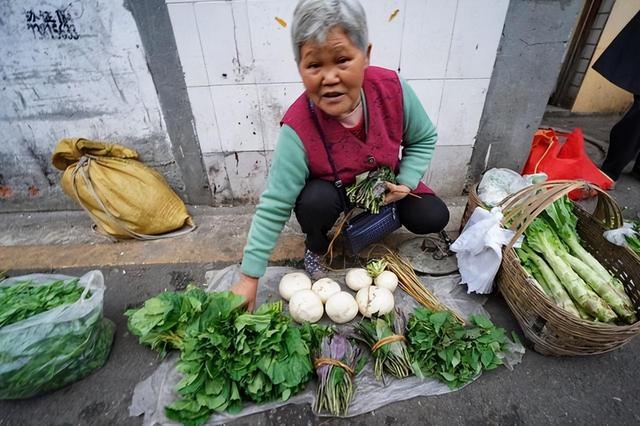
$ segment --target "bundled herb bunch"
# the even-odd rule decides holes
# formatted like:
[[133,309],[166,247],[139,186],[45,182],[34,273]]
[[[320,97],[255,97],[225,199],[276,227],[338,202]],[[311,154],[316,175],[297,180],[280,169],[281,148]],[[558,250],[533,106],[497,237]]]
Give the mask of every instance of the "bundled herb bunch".
[[311,360],[312,347],[326,330],[318,326],[296,327],[283,312],[282,302],[262,305],[253,313],[244,312],[242,297],[229,292],[205,293],[198,289],[191,288],[184,293],[162,294],[162,299],[155,302],[147,301],[140,310],[129,312],[129,327],[132,332],[140,337],[141,343],[153,345],[160,350],[172,347],[179,349],[181,353],[177,368],[185,377],[176,385],[180,399],[167,406],[165,410],[168,418],[187,424],[198,425],[204,424],[213,412],[237,412],[242,409],[244,400],[261,403],[277,399],[286,400],[292,395],[302,390],[312,377],[314,370]]
[[413,370],[417,376],[434,378],[444,382],[451,388],[456,388],[468,382],[485,370],[491,370],[502,364],[500,355],[504,350],[508,342],[504,329],[496,327],[486,316],[476,315],[470,317],[470,327],[464,327],[447,311],[436,312],[422,307],[415,310],[408,323],[407,332],[407,337],[409,341],[409,352],[413,361]]
[[374,360],[374,372],[377,379],[384,379],[384,372],[401,379],[407,377],[412,374],[411,362],[404,335],[405,333],[406,320],[402,312],[396,309],[395,313],[392,312],[386,315],[369,319],[364,319],[355,326],[358,338],[368,345]]
[[366,363],[366,358],[362,357],[358,346],[350,342],[348,338],[340,334],[334,334],[323,338],[318,355],[315,362],[316,373],[318,377],[318,384],[315,404],[314,408],[317,413],[326,410],[333,415],[346,415],[354,393],[354,378]]
[[364,209],[374,214],[379,213],[381,205],[384,200],[387,189],[385,182],[395,183],[395,173],[389,168],[384,166],[372,171],[364,173],[358,176],[355,183],[347,187],[346,191],[350,202],[356,206]]

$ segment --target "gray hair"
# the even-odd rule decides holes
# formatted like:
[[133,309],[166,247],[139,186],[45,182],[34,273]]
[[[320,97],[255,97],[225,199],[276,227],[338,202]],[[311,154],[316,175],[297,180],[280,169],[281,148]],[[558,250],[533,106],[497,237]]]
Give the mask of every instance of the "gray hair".
[[300,59],[300,48],[306,42],[311,41],[323,43],[330,29],[337,26],[343,29],[354,44],[365,53],[368,46],[368,34],[365,11],[358,0],[300,0],[294,11],[291,29],[291,34],[295,60],[299,65]]

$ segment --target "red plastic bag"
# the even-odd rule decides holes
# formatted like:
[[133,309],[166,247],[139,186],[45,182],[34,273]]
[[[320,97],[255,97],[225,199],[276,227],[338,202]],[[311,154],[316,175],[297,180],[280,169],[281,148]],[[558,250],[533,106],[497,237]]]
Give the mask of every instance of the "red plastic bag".
[[[524,166],[522,174],[531,174],[543,172],[547,174],[549,180],[583,180],[598,186],[603,189],[608,190],[612,188],[613,180],[598,168],[588,156],[584,148],[584,137],[580,128],[575,128],[572,133],[557,132],[552,129],[538,129],[534,135],[529,156]],[[574,200],[590,197],[594,194],[582,191],[572,191],[568,196]]]

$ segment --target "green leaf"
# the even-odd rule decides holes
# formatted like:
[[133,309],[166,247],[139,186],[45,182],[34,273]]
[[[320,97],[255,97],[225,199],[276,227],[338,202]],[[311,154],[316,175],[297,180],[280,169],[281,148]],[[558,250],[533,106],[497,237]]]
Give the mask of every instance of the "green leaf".
[[291,394],[292,393],[290,388],[286,388],[282,394],[281,400],[284,401],[288,400],[290,398]]
[[454,382],[456,380],[456,376],[453,374],[446,372],[440,372],[441,377],[443,377],[446,381],[450,382]]
[[486,368],[490,366],[494,358],[494,354],[491,350],[487,350],[481,353],[481,361],[484,367]]
[[486,316],[482,315],[472,315],[471,317],[471,321],[474,325],[475,324],[484,329],[491,329],[495,327],[494,325]]
[[438,333],[446,321],[449,319],[450,315],[448,311],[440,311],[442,312],[437,312],[433,314],[430,317],[430,319],[431,325],[432,323],[437,334]]

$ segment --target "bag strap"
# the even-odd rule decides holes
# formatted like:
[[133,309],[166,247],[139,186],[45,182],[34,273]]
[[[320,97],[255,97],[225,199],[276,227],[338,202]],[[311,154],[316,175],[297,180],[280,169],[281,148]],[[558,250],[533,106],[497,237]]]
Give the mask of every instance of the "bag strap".
[[102,211],[111,220],[112,224],[122,232],[135,239],[142,240],[155,240],[184,235],[195,230],[196,226],[193,222],[178,230],[157,235],[138,233],[132,230],[123,222],[111,213],[97,193],[90,176],[88,170],[93,160],[92,156],[83,155],[76,165],[72,173],[72,185],[76,199],[84,210],[92,217],[95,223],[99,225],[100,221],[91,212],[79,195],[76,182],[78,173],[83,180],[90,193],[93,197]]
[[349,212],[346,194],[346,190],[344,187],[343,183],[338,174],[336,165],[332,156],[330,147],[327,142],[325,134],[319,121],[312,101],[307,97],[309,111],[317,131],[320,135],[324,147],[335,179],[334,184],[339,193],[342,207],[346,216]]

